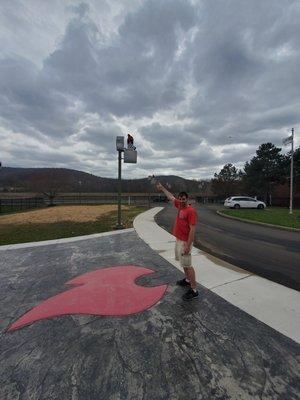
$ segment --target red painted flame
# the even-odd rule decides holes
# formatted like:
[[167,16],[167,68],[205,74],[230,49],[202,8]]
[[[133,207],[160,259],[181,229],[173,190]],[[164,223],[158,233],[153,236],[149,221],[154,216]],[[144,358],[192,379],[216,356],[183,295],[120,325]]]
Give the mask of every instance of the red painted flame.
[[125,266],[112,267],[99,269],[79,276],[67,282],[65,284],[75,286],[67,291],[54,296],[46,300],[26,313],[11,325],[7,331],[12,331],[33,323],[38,320],[73,314],[82,314],[108,316],[123,316],[137,313],[146,310],[158,302],[164,295],[167,285],[162,285],[154,287],[147,287],[136,285],[134,280],[143,275],[154,273],[151,269],[129,265]]

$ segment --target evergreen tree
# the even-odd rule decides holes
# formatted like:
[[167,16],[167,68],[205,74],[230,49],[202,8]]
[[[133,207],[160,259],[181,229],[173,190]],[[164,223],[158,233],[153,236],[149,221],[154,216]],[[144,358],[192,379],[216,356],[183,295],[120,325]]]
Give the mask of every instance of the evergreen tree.
[[[295,189],[300,189],[300,147],[299,147],[294,151],[293,160],[293,171],[294,179]],[[288,172],[287,170],[288,179],[290,179],[290,173],[291,155],[291,151],[287,154],[288,162],[288,168],[287,166]]]
[[257,195],[263,198],[267,202],[269,202],[270,195],[272,194],[274,186],[278,184],[283,184],[286,180],[288,173],[289,158],[286,156],[281,154],[281,148],[278,148],[271,143],[265,143],[259,146],[255,156],[253,157],[250,162],[246,162],[244,169],[243,182],[245,191],[250,195]]
[[241,171],[238,171],[233,164],[227,163],[229,164],[224,165],[222,169],[219,174],[215,173],[212,182],[212,191],[219,196],[226,198],[230,196],[238,194],[240,189]]

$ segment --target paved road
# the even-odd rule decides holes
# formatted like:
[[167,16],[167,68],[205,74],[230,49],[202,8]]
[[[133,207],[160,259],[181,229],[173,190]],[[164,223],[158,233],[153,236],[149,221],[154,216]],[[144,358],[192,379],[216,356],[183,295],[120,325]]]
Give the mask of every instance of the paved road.
[[[195,246],[226,261],[273,281],[294,289],[300,290],[300,233],[256,225],[228,219],[217,214],[215,211],[221,207],[196,205],[199,217],[199,222],[197,228]],[[170,232],[176,215],[176,211],[171,205],[167,205],[156,217],[156,222]]]
[[[0,400],[100,400],[200,400],[299,400],[299,345],[260,322],[199,285],[200,298],[187,304],[180,299],[184,290],[174,285],[175,280],[182,277],[182,273],[163,259],[132,232],[94,239],[13,250],[2,250],[0,256]],[[132,289],[124,296],[124,285],[116,286],[116,282],[107,285],[107,266],[122,272],[124,264],[153,270],[153,274],[140,276],[135,283],[144,294],[132,300]],[[55,308],[56,316],[35,321],[16,330],[7,332],[7,328],[24,314],[42,304],[48,304],[44,311],[49,311],[49,301],[56,296]],[[118,308],[140,304],[148,290],[159,285],[167,285],[167,289],[160,301],[152,306],[135,314],[119,316]],[[90,307],[99,299],[100,294],[101,306],[118,306],[114,316],[91,315]],[[74,293],[70,315],[59,315],[59,310],[66,306],[67,292]],[[82,276],[87,273],[106,273],[103,281],[84,282]],[[67,288],[65,283],[76,278],[75,289]],[[78,303],[78,294],[81,290],[84,294]],[[88,308],[86,312],[82,309],[83,305]],[[103,290],[107,294],[103,299]]]

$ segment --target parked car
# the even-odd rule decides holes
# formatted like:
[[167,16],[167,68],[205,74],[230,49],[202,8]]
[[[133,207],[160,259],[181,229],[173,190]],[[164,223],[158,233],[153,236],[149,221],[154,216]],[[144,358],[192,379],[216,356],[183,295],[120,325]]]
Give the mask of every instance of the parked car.
[[257,200],[254,198],[243,196],[238,196],[234,197],[230,197],[225,200],[224,205],[225,207],[237,209],[242,208],[250,208],[263,209],[267,206],[264,202]]

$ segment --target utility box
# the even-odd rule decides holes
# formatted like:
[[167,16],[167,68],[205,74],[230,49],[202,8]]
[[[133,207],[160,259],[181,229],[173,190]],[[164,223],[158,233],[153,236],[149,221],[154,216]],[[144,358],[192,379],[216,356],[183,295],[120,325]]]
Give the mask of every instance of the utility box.
[[124,148],[124,162],[127,163],[137,163],[137,151],[129,148],[129,149]]
[[117,136],[116,141],[116,147],[117,151],[123,151],[124,149],[124,136]]

